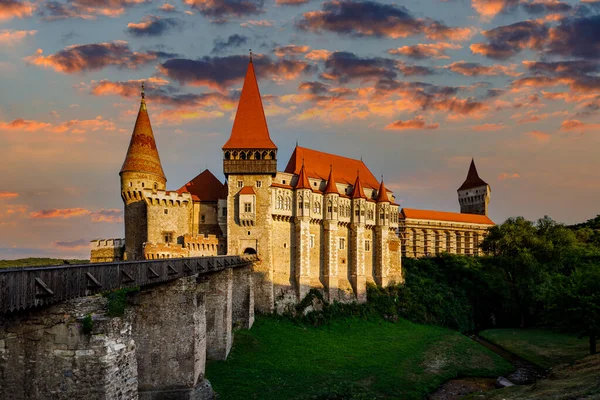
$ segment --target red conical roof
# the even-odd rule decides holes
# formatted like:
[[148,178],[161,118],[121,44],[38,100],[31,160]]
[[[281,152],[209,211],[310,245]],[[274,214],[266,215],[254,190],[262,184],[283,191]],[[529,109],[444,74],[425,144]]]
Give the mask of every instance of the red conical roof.
[[378,202],[390,202],[387,192],[387,190],[385,187],[383,179],[382,178],[381,184],[379,188],[378,194],[376,200]]
[[142,98],[140,107],[131,138],[126,157],[120,172],[141,172],[153,174],[167,181],[162,168],[147,110],[143,90],[142,93]]
[[298,189],[311,189],[310,183],[307,176],[304,171],[304,165],[303,165],[300,170],[297,183],[296,184],[295,188]]
[[367,198],[365,194],[361,183],[359,174],[357,174],[356,180],[355,182],[353,191],[351,197],[352,199],[356,199],[360,198],[365,199]]
[[333,169],[331,166],[327,183],[324,194],[339,194],[335,180],[333,174]]
[[236,115],[230,137],[223,147],[223,149],[275,149],[277,148],[270,138],[261,98],[252,61],[250,60],[243,86]]
[[472,160],[469,169],[467,177],[463,184],[459,187],[458,191],[471,189],[476,187],[487,186],[488,184],[479,177],[473,158]]

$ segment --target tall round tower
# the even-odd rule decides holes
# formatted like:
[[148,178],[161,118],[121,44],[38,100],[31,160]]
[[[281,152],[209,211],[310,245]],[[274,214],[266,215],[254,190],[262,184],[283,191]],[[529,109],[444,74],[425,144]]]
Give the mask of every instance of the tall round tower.
[[475,164],[473,159],[472,159],[466,179],[459,189],[457,190],[461,213],[471,214],[488,215],[488,207],[491,195],[491,189],[489,185],[479,177]]
[[145,101],[144,85],[142,83],[141,103],[128,149],[120,174],[122,198],[125,204],[124,216],[125,228],[125,250],[127,260],[136,260],[143,259],[143,246],[147,239],[147,215],[143,192],[145,189],[158,190],[166,190],[166,178],[162,168]]

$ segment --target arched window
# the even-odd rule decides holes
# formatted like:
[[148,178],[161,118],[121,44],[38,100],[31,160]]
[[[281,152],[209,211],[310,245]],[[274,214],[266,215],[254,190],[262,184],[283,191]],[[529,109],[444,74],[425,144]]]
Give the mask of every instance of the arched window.
[[283,196],[278,196],[277,199],[277,204],[276,208],[279,209],[283,209],[284,205],[284,203]]
[[285,210],[290,210],[291,208],[291,198],[290,196],[286,196],[285,201]]
[[314,213],[319,214],[321,213],[321,205],[320,201],[315,201],[313,205],[313,209]]
[[254,159],[259,160],[261,159],[261,155],[260,152],[256,151],[254,154]]
[[246,160],[247,154],[246,156],[246,152],[241,152],[240,157],[240,159],[245,160]]
[[227,152],[225,152],[224,156],[225,160],[229,160],[231,156],[231,154],[228,150]]
[[269,158],[271,159],[275,159],[275,152],[273,151],[272,150],[269,154]]

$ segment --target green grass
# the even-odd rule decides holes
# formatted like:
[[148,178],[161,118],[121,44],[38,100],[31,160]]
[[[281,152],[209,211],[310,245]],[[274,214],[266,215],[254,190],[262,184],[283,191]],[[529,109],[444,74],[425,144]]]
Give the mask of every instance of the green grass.
[[586,356],[589,350],[587,338],[577,338],[577,336],[560,333],[556,331],[545,329],[494,329],[480,332],[480,336],[522,357],[527,360],[545,368],[549,368],[558,364],[565,363],[569,363]]
[[552,370],[550,376],[546,379],[539,380],[533,385],[509,387],[499,390],[495,390],[481,395],[468,397],[472,399],[507,400],[544,400],[548,399],[561,400],[584,399],[600,399],[600,355],[586,357],[575,362],[571,365],[562,365]]
[[[0,268],[25,267],[47,266],[58,265],[64,265],[64,259],[40,258],[24,258],[26,259],[6,260],[0,260]],[[67,261],[71,264],[78,264],[89,263],[89,260],[85,259],[69,259],[65,261]]]
[[216,392],[225,400],[246,399],[422,399],[446,380],[459,376],[485,376],[496,377],[511,370],[512,366],[503,359],[455,331],[439,327],[415,324],[402,319],[395,324],[379,318],[364,320],[356,318],[335,321],[321,327],[299,325],[282,317],[259,316],[251,330],[236,331],[233,350],[226,361],[208,362],[207,376]]

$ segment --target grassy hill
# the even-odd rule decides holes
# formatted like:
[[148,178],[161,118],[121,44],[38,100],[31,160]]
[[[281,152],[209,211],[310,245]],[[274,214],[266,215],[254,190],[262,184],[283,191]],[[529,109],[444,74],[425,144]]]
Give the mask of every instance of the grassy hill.
[[236,331],[233,350],[226,361],[208,362],[207,377],[223,399],[289,399],[422,399],[446,380],[459,376],[483,376],[496,377],[511,370],[512,366],[503,359],[455,331],[435,326],[415,324],[402,319],[395,323],[374,317],[369,320],[354,318],[338,320],[321,327],[305,326],[283,318],[268,316],[259,316],[251,330]]
[[61,259],[45,258],[24,258],[26,259],[6,260],[0,260],[0,268],[23,267],[51,266],[54,265],[63,265],[65,261],[71,264],[78,264],[89,263],[89,260],[85,259],[73,259],[65,260]]

